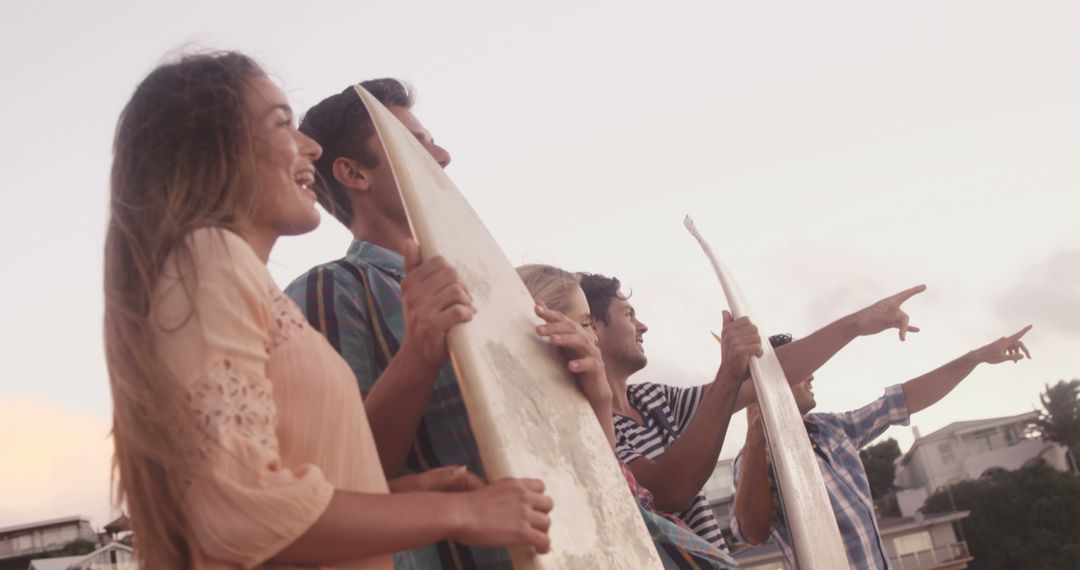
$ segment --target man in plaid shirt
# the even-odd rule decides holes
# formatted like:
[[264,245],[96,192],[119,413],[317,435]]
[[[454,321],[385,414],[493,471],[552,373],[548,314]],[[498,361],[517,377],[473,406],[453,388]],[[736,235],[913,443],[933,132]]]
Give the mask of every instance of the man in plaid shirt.
[[[476,309],[453,268],[440,257],[421,263],[394,180],[363,103],[351,87],[321,102],[306,113],[299,129],[322,145],[325,151],[316,164],[321,180],[317,187],[320,204],[350,230],[355,238],[344,258],[315,267],[285,288],[312,324],[346,360],[356,375],[384,470],[388,477],[449,465],[465,465],[472,473],[485,474],[456,377],[447,357],[446,334],[453,325],[470,320]],[[638,505],[660,556],[667,568],[735,568],[735,562],[686,529]],[[396,555],[395,568],[513,569],[508,549],[479,548],[448,541]],[[451,160],[412,113],[412,89],[392,78],[361,83],[413,133],[442,167]],[[652,496],[629,481],[638,498]]]
[[[1030,355],[1020,338],[1032,327],[1028,326],[1014,335],[1001,338],[928,373],[886,390],[882,397],[861,408],[844,413],[808,413],[817,405],[812,390],[813,375],[791,386],[793,394],[804,421],[830,500],[847,553],[850,567],[860,569],[890,569],[887,552],[880,538],[868,481],[859,456],[859,449],[871,442],[892,425],[907,425],[910,414],[920,411],[944,397],[980,363],[994,364],[1006,361],[1017,361]],[[751,544],[760,544],[771,536],[776,539],[790,568],[795,565],[790,532],[782,514],[770,468],[759,408],[752,404],[747,411],[748,430],[746,443],[735,462],[736,501],[731,527],[736,536]],[[775,348],[792,341],[790,335],[777,335],[768,339]]]

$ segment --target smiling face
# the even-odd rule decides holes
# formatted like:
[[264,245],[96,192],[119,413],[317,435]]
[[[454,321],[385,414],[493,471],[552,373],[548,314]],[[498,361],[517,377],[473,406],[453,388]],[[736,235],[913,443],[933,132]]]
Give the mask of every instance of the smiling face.
[[599,319],[595,322],[599,346],[605,363],[627,375],[627,376],[644,368],[647,362],[643,345],[643,335],[649,328],[638,320],[633,306],[625,299],[617,297],[612,299],[607,311],[606,320]]
[[284,235],[296,235],[311,231],[319,225],[319,214],[315,207],[317,199],[313,187],[315,176],[314,161],[321,155],[321,147],[313,140],[297,130],[292,110],[283,91],[264,75],[249,79],[246,100],[250,114],[257,167],[255,186],[259,199],[249,222],[253,230],[274,238]]

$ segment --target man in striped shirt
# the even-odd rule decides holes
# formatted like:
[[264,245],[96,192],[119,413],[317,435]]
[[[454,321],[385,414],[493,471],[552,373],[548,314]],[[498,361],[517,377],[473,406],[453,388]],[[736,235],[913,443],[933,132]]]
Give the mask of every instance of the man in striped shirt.
[[[697,533],[722,549],[726,548],[720,528],[701,490],[716,465],[732,413],[755,401],[747,367],[750,356],[761,356],[761,341],[755,326],[744,317],[734,321],[725,310],[721,341],[721,363],[713,382],[702,386],[682,387],[650,383],[627,384],[630,376],[646,366],[643,334],[649,329],[637,319],[635,309],[621,291],[618,279],[595,274],[583,274],[581,284],[590,308],[609,383],[612,387],[618,457],[629,467],[639,482],[654,493],[656,509],[677,514]],[[807,378],[857,336],[876,334],[889,328],[898,328],[902,340],[908,331],[915,332],[919,329],[908,326],[908,317],[899,306],[925,287],[919,286],[877,302],[776,351],[787,378]]]
[[[875,516],[869,483],[859,455],[859,449],[870,443],[892,425],[907,425],[909,416],[935,403],[946,395],[981,363],[995,364],[1006,361],[1017,361],[1029,354],[1021,339],[1030,326],[1009,337],[1003,337],[928,373],[886,390],[882,397],[861,408],[844,413],[809,413],[817,405],[812,388],[812,375],[792,385],[792,391],[807,430],[830,500],[852,569],[881,570],[890,568],[887,551],[882,543]],[[782,514],[767,456],[765,435],[757,406],[752,404],[747,410],[748,430],[746,443],[736,460],[734,470],[736,485],[735,513],[731,521],[732,530],[739,538],[755,545],[770,537],[775,537],[790,567],[796,567],[789,528]],[[769,341],[777,348],[791,341],[790,335],[775,335]]]

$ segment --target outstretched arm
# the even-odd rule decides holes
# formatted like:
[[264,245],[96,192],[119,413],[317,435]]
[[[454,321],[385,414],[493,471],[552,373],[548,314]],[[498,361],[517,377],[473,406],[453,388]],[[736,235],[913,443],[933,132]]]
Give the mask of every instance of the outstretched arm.
[[907,332],[918,332],[919,328],[909,325],[909,317],[901,308],[902,304],[915,295],[926,290],[925,285],[919,285],[886,298],[834,322],[803,338],[790,343],[777,350],[777,355],[790,382],[794,383],[805,379],[811,375],[856,337],[873,335],[892,328],[898,329],[899,339],[905,341]]
[[[902,304],[915,295],[926,290],[925,285],[918,285],[883,299],[865,308],[841,318],[809,335],[776,349],[777,357],[790,384],[795,384],[809,377],[856,337],[873,335],[892,328],[898,329],[900,341],[904,341],[908,332],[918,332],[919,328],[909,324],[909,316],[901,308]],[[736,404],[736,411],[756,401],[752,383],[747,383],[741,388]]]
[[1029,325],[1011,336],[1001,338],[991,343],[970,352],[932,371],[907,381],[902,385],[909,414],[920,411],[936,403],[951,391],[981,363],[995,364],[1007,361],[1017,362],[1025,357],[1030,359],[1031,355],[1021,339],[1033,326]]
[[271,559],[275,562],[309,565],[326,565],[409,549],[448,538],[476,546],[502,546],[531,545],[541,553],[549,549],[548,532],[552,500],[543,493],[543,483],[532,479],[504,479],[482,489],[466,492],[422,492],[383,494],[367,494],[336,490],[324,512],[308,530]]

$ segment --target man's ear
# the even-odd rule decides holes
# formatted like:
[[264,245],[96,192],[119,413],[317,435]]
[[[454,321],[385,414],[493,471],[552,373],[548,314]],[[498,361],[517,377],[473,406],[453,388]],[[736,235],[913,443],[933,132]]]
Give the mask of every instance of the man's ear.
[[606,332],[607,324],[602,321],[598,319],[594,319],[592,323],[593,329],[598,341],[603,338],[603,336]]
[[355,161],[345,157],[339,157],[334,160],[332,172],[336,181],[343,186],[348,189],[365,192],[370,189],[372,182],[372,173],[370,169],[362,166]]

